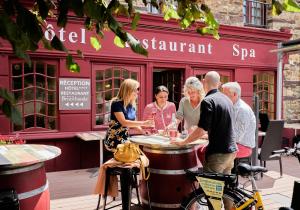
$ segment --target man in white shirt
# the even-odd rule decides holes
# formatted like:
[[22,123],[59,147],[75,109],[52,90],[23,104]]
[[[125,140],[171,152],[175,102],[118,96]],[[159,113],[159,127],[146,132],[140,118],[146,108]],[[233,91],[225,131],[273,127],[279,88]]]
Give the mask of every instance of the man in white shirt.
[[223,93],[230,98],[234,105],[234,131],[237,145],[239,150],[236,157],[239,158],[248,157],[252,154],[252,150],[255,146],[255,137],[256,123],[256,119],[254,114],[250,106],[240,98],[241,96],[241,89],[240,85],[236,82],[229,82],[222,85]]

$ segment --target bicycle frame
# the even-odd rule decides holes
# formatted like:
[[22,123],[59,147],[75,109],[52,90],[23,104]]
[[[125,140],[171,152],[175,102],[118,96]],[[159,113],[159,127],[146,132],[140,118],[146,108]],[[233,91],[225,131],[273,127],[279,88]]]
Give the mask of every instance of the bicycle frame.
[[242,210],[250,205],[250,204],[255,203],[255,209],[258,210],[262,210],[264,209],[261,195],[260,194],[257,190],[253,195],[253,197],[246,200],[241,206],[233,208],[232,210]]

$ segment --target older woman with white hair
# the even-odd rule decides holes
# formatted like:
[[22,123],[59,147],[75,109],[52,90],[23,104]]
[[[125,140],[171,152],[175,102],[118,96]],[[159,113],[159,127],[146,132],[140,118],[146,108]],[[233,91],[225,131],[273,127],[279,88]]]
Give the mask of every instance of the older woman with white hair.
[[204,91],[203,86],[199,79],[196,77],[192,76],[192,77],[187,78],[185,82],[183,91],[184,93],[184,97],[180,100],[179,107],[176,113],[177,122],[177,126],[180,122],[184,121],[184,130],[186,130],[190,133],[198,124],[200,117],[200,105],[202,100],[204,96]]

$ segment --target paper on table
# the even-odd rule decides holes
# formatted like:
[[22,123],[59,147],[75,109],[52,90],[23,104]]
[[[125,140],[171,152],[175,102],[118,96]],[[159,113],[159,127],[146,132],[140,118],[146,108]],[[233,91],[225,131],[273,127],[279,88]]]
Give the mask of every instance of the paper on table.
[[[158,135],[154,135],[146,136],[141,135],[139,136],[134,136],[130,138],[135,142],[140,143],[156,144],[163,145],[170,145],[170,141],[169,137],[162,136]],[[188,144],[194,145],[201,144],[206,144],[204,143],[209,142],[205,139],[199,139],[195,141]],[[177,138],[176,141],[183,141],[183,139],[179,138]]]

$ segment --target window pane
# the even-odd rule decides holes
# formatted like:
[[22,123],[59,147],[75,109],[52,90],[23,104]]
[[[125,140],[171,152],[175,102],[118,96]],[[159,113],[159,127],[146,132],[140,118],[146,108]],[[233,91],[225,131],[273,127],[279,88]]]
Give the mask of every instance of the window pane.
[[24,79],[24,88],[28,87],[32,87],[34,84],[34,78],[33,74],[28,74],[30,75],[26,75]]
[[36,88],[36,100],[45,101],[45,90],[40,88]]
[[55,128],[56,130],[56,119],[54,118],[48,118],[48,129],[54,130]]
[[56,67],[53,65],[48,64],[47,67],[47,75],[53,77],[57,76],[56,75]]
[[34,100],[34,87],[30,87],[32,88],[28,88],[24,89],[24,100],[27,101]]
[[105,89],[108,90],[106,89],[111,89],[112,87],[112,80],[111,79],[106,81],[105,82]]
[[114,88],[120,88],[121,82],[121,80],[119,79],[115,79],[114,82]]
[[120,67],[116,66],[117,67],[113,67],[106,69],[100,70],[96,70],[96,82],[95,80],[96,89],[94,106],[95,118],[95,125],[103,125],[108,123],[110,119],[110,102],[112,98],[116,96],[119,90],[121,84],[124,79],[129,78],[138,79],[138,73],[129,71]]
[[103,80],[104,79],[103,72],[101,71],[97,71],[96,74],[96,80]]
[[57,112],[56,114],[56,105],[48,105],[48,116],[56,116]]
[[120,69],[117,69],[117,67],[114,71],[114,77],[120,77]]
[[12,84],[13,86],[14,91],[15,90],[22,89],[22,77],[17,77],[15,78],[11,78],[14,80],[12,82],[14,83]]
[[96,125],[102,125],[104,122],[103,116],[98,115],[97,117],[96,115]]
[[103,91],[104,89],[104,83],[102,82],[97,82],[96,85],[96,91]]
[[49,91],[50,90],[55,90],[56,88],[56,79],[54,78],[47,78],[47,83]]
[[96,112],[97,114],[102,113],[104,112],[103,105],[104,104],[98,104],[96,110]]
[[105,77],[106,79],[111,78],[112,78],[112,69],[108,69],[106,70],[105,71]]
[[37,115],[36,118],[36,125],[37,127],[41,127],[44,128],[45,126],[45,117],[43,116]]
[[56,92],[50,91],[48,93],[48,102],[51,103],[55,103],[56,101]]
[[22,63],[15,63],[17,64],[13,64],[12,69],[12,75],[15,76],[21,76],[22,74]]
[[34,127],[34,115],[30,115],[30,116],[25,117],[25,128],[29,128]]
[[110,90],[111,91],[106,91],[105,94],[105,100],[109,101],[110,100],[112,99],[112,91]]
[[17,103],[20,103],[22,99],[22,89],[21,91],[17,91],[13,92],[14,94],[15,100],[16,98]]
[[36,86],[43,87],[45,87],[45,77],[42,75],[36,75]]
[[44,64],[42,63],[37,62],[36,67],[36,73],[45,74]]
[[24,65],[24,74],[34,73],[33,72],[33,66],[32,64],[30,68],[26,62]]
[[[29,67],[28,64],[22,62],[15,64],[11,66],[13,74],[14,75],[19,77],[12,77],[12,84],[13,90],[17,89],[19,91],[13,91],[16,97],[19,109],[20,109],[23,119],[24,125],[18,126],[13,125],[12,128],[16,131],[20,131],[29,128],[37,128],[56,129],[57,123],[56,87],[56,65],[51,65],[47,64],[41,60],[37,61],[32,59],[32,67]],[[51,116],[51,124],[49,124],[48,116]],[[54,90],[49,92],[49,89]]]
[[100,93],[96,93],[96,103],[103,103],[104,101],[103,97],[103,93],[101,91]]
[[123,78],[125,79],[129,78],[129,72],[126,70],[124,70],[123,73]]

